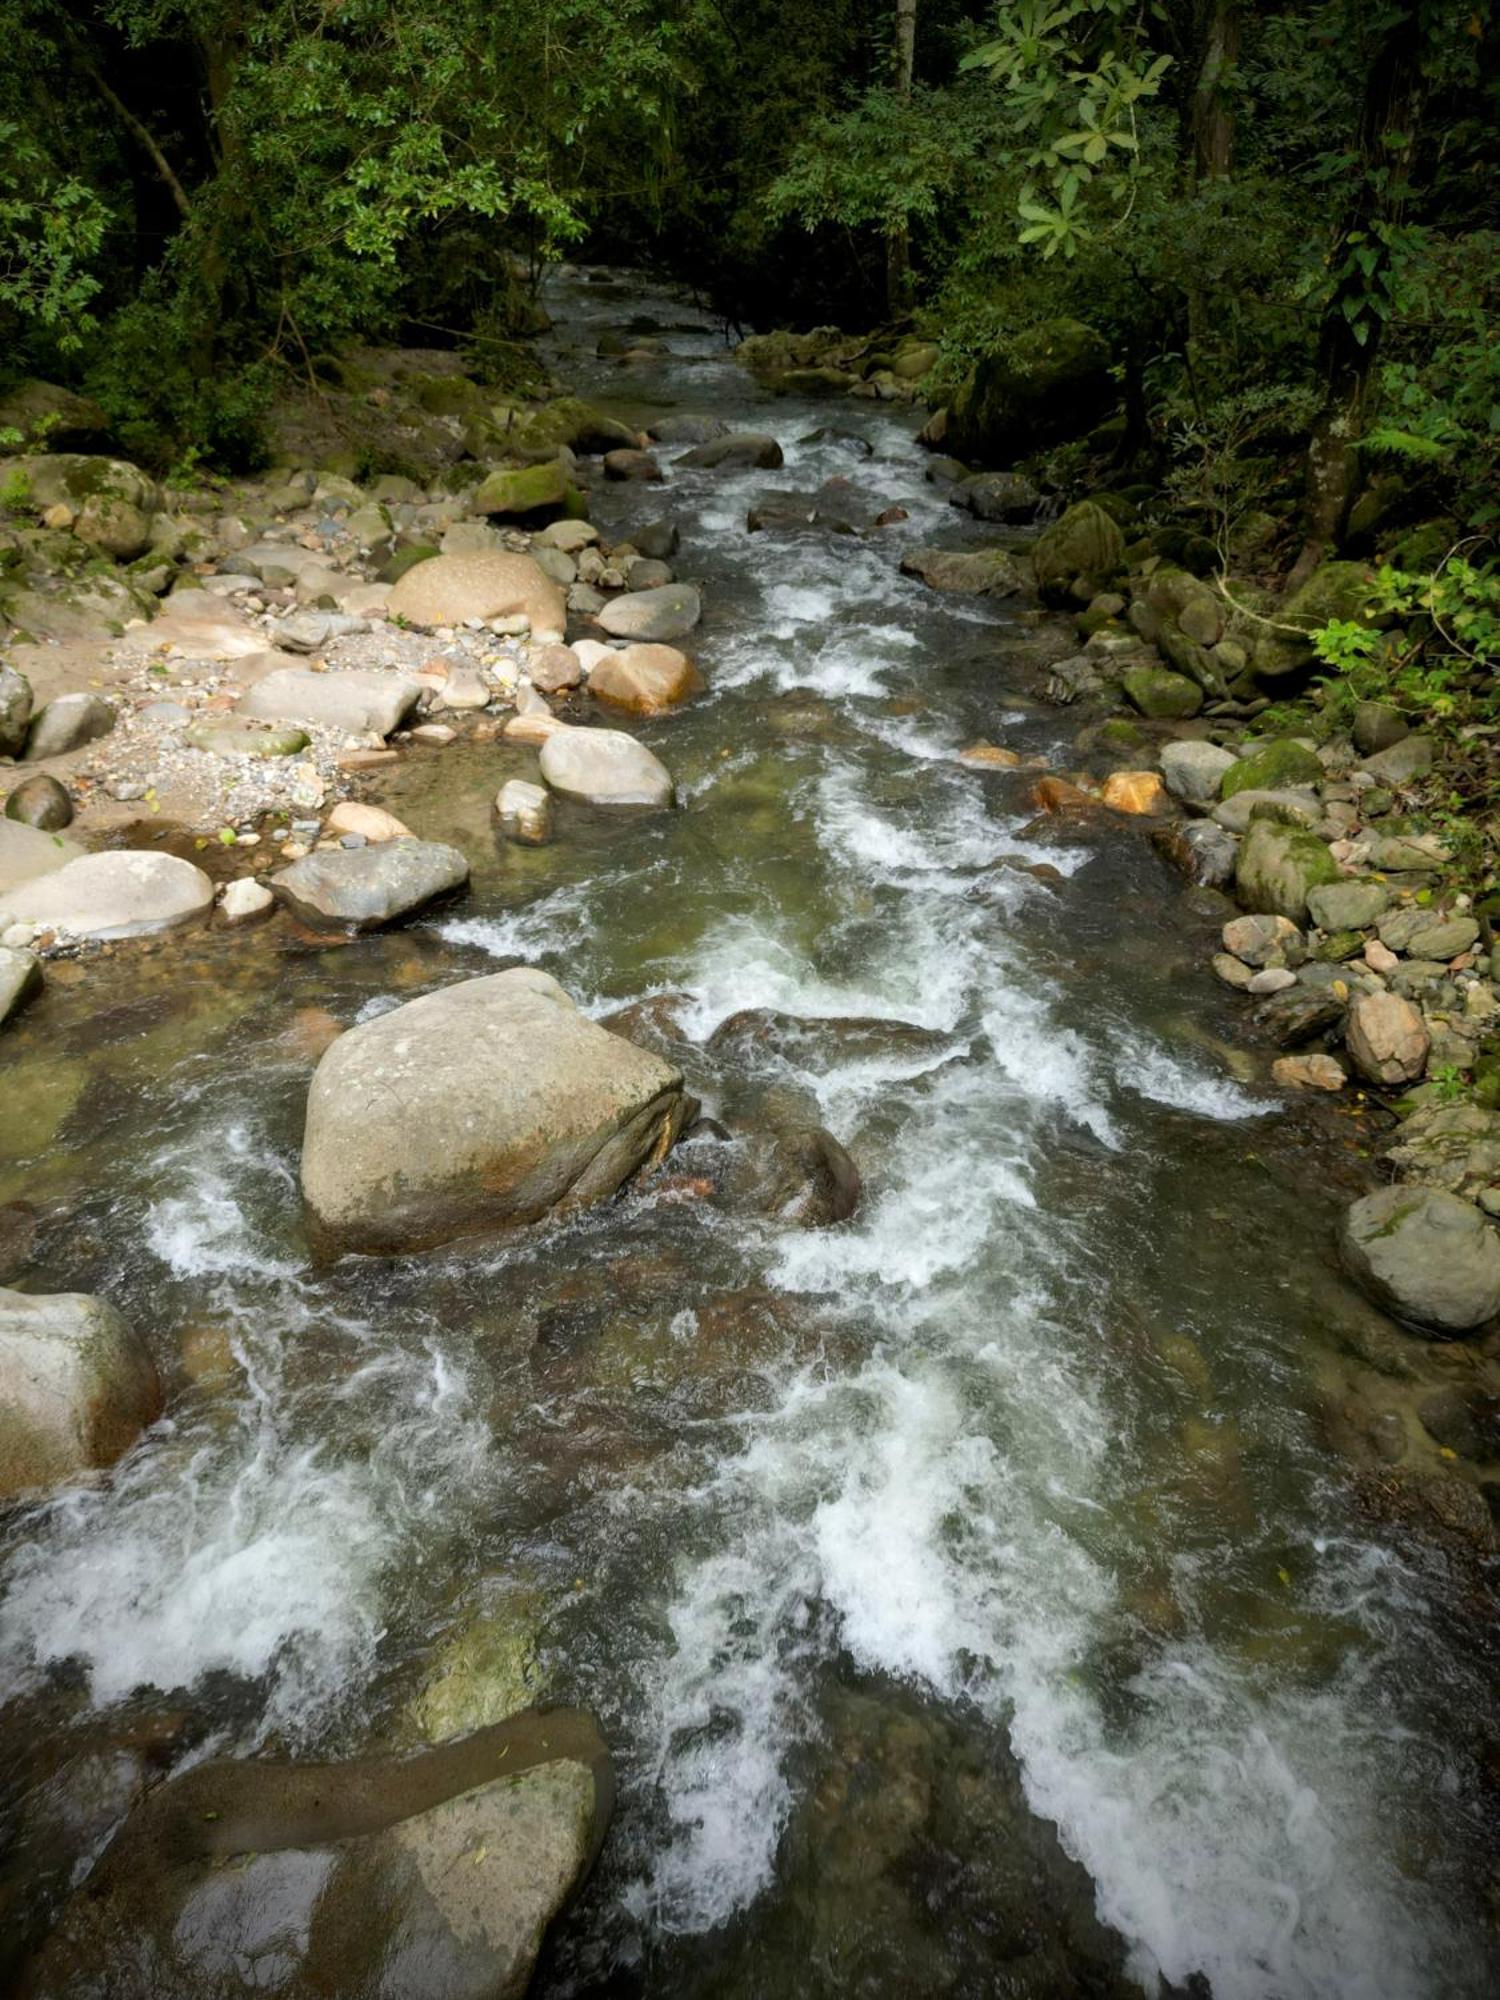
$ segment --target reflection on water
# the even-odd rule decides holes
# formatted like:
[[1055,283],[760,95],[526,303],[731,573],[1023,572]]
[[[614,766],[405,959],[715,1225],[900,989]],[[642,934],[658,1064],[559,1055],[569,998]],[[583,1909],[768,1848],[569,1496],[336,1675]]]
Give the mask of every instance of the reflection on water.
[[[476,866],[471,897],[409,932],[319,951],[264,933],[172,941],[60,980],[8,1037],[0,1197],[40,1209],[36,1286],[106,1291],[146,1334],[174,1386],[167,1418],[106,1485],[63,1495],[9,1524],[2,1636],[17,1842],[8,1895],[40,1909],[123,1805],[141,1741],[159,1769],[211,1748],[355,1752],[399,1741],[432,1652],[502,1587],[555,1697],[594,1706],[618,1752],[623,1804],[600,1873],[548,1957],[549,1991],[1112,1994],[1205,1974],[1217,1996],[1456,1995],[1494,1990],[1470,1867],[1481,1846],[1473,1760],[1487,1692],[1422,1568],[1361,1528],[1312,1419],[1355,1305],[1325,1264],[1326,1215],[1274,1152],[1273,1100],[1184,1024],[1174,968],[1190,956],[1149,852],[1125,829],[1095,847],[1036,840],[1022,780],[954,766],[953,749],[980,733],[1043,749],[1058,729],[1007,688],[1008,614],[901,578],[903,545],[973,534],[923,481],[907,415],[841,403],[873,455],[855,458],[814,407],[762,399],[703,331],[651,372],[651,392],[777,431],[789,461],[778,475],[674,473],[663,490],[601,489],[596,519],[611,537],[659,511],[681,521],[680,573],[705,582],[707,700],[641,731],[680,780],[674,816],[611,822],[562,806],[551,847],[497,847],[488,800],[531,756],[506,744],[411,756],[388,800],[419,832],[458,840]],[[654,995],[710,1112],[754,1088],[800,1093],[858,1158],[867,1193],[852,1222],[816,1233],[745,1222],[663,1192],[578,1218],[552,1233],[392,1266],[308,1264],[294,1188],[305,1081],[330,1031],[445,981],[523,959],[546,967],[596,1015]],[[810,488],[835,472],[911,519],[868,538],[746,535],[744,511],[762,485]],[[638,417],[592,344],[627,306],[578,285],[559,297],[567,372]]]

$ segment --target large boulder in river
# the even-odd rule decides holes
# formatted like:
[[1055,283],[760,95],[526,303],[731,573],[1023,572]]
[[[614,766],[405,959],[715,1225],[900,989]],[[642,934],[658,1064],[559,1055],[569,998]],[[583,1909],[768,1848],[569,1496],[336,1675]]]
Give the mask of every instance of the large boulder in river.
[[327,1247],[376,1255],[399,1254],[568,1212],[610,1197],[644,1165],[665,1156],[690,1112],[680,1070],[589,1021],[554,979],[531,967],[452,984],[346,1032],[323,1055],[310,1088],[302,1157],[302,1189],[315,1232]]
[[214,890],[210,878],[193,864],[167,853],[133,850],[113,850],[79,856],[62,867],[0,893],[0,930],[13,923],[60,931],[77,938],[116,939],[162,931],[205,917],[212,908]]
[[304,1764],[222,1759],[204,1762],[149,1794],[123,1824],[23,1976],[27,2000],[205,2000],[521,2000],[547,1928],[587,1873],[607,1827],[614,1791],[607,1753],[593,1720],[578,1709],[533,1708],[415,1756]]
[[1356,1201],[1345,1214],[1340,1239],[1344,1263],[1369,1296],[1398,1319],[1439,1334],[1462,1334],[1487,1324],[1500,1314],[1500,1236],[1475,1207],[1446,1191],[1426,1187],[1392,1186]]
[[499,550],[478,550],[430,558],[407,571],[392,587],[387,608],[389,617],[425,627],[457,625],[473,620],[525,618],[535,641],[561,642],[566,624],[566,605],[562,590],[532,557]]
[[950,409],[944,442],[960,457],[1003,466],[1047,444],[1078,436],[1111,410],[1118,394],[1110,372],[1110,352],[1100,334],[1075,319],[1050,320],[1011,341],[999,354],[982,358],[963,384]]
[[0,1500],[53,1485],[116,1462],[161,1410],[161,1390],[153,1362],[119,1313],[105,1301],[85,1294],[32,1295],[0,1289]]
[[705,683],[696,666],[676,648],[658,644],[636,644],[607,654],[596,662],[588,677],[589,692],[605,704],[631,713],[653,716],[680,705],[702,691]]
[[768,434],[737,432],[714,437],[694,446],[674,462],[680,466],[710,469],[776,469],[784,463],[784,455],[778,441]]
[[459,850],[446,844],[405,837],[353,848],[321,848],[272,875],[269,887],[300,919],[317,928],[340,929],[357,933],[383,927],[462,887],[469,878],[469,863]]
[[564,727],[549,735],[541,747],[540,772],[551,790],[586,804],[615,808],[666,808],[673,802],[673,784],[670,774],[655,756],[635,738],[623,732]]
[[272,672],[253,684],[239,700],[237,714],[269,722],[329,728],[347,735],[389,734],[405,720],[422,696],[422,684],[412,676],[376,669],[318,673],[306,667],[285,667]]
[[598,625],[611,636],[649,642],[669,641],[683,636],[697,625],[702,615],[701,597],[691,584],[675,583],[616,597],[598,615]]

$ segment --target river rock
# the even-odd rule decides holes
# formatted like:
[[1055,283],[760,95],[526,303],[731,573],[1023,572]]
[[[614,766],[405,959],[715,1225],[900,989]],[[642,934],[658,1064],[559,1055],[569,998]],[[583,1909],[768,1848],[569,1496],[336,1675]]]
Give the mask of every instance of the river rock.
[[1236,871],[1236,892],[1243,906],[1252,911],[1279,914],[1300,925],[1307,920],[1309,890],[1339,879],[1338,868],[1327,846],[1309,831],[1262,819],[1252,820],[1239,852]]
[[963,458],[993,465],[1010,465],[1044,445],[1081,435],[1106,415],[1120,393],[1111,373],[1112,356],[1104,339],[1085,323],[1069,318],[1050,319],[1001,343],[997,350],[981,357],[955,397],[945,426],[947,444]]
[[1399,710],[1388,704],[1375,701],[1363,701],[1356,705],[1351,732],[1356,749],[1363,755],[1369,756],[1389,748],[1402,740],[1410,733],[1409,726]]
[[591,669],[588,682],[589,692],[605,704],[639,715],[657,715],[681,704],[703,690],[704,680],[694,664],[678,651],[667,645],[637,644],[607,654]]
[[1430,772],[1436,759],[1436,746],[1433,738],[1422,735],[1408,734],[1386,748],[1364,759],[1360,768],[1375,779],[1378,785],[1398,790]]
[[1308,895],[1308,908],[1312,921],[1321,929],[1330,933],[1363,929],[1375,923],[1389,907],[1391,894],[1384,884],[1370,881],[1347,881],[1313,888]]
[[1152,843],[1171,865],[1193,882],[1207,888],[1220,889],[1233,879],[1239,845],[1232,835],[1209,820],[1162,825],[1153,830]]
[[73,801],[65,786],[50,774],[38,774],[22,782],[10,792],[5,801],[5,818],[45,832],[58,832],[70,825],[74,817]]
[[363,932],[389,924],[464,886],[470,876],[467,860],[459,850],[443,843],[401,838],[362,847],[319,849],[276,873],[271,879],[271,889],[300,919],[316,927]]
[[642,557],[667,561],[677,552],[680,542],[680,533],[676,523],[670,520],[661,520],[636,528],[632,535],[633,544]]
[[1281,1047],[1293,1048],[1319,1037],[1334,1035],[1342,1028],[1345,1011],[1344,1002],[1332,985],[1324,986],[1299,983],[1262,1000],[1255,1009],[1253,1019],[1266,1038]]
[[1404,1180],[1441,1188],[1469,1199],[1484,1199],[1486,1192],[1500,1185],[1500,1114],[1470,1100],[1423,1104],[1402,1123],[1386,1151],[1386,1159]]
[[1040,535],[1031,552],[1033,570],[1042,601],[1057,605],[1086,601],[1104,587],[1122,566],[1125,546],[1122,530],[1110,514],[1093,501],[1085,500],[1072,505]]
[[475,491],[470,504],[476,514],[493,517],[522,517],[561,507],[565,501],[571,483],[568,471],[561,461],[555,459],[519,469],[498,469],[490,473]]
[[673,802],[672,778],[660,761],[638,740],[622,732],[588,729],[562,728],[549,735],[540,752],[541,775],[552,790],[587,803],[603,806],[664,808]]
[[1339,1244],[1347,1269],[1377,1304],[1400,1320],[1440,1334],[1459,1335],[1486,1325],[1500,1312],[1500,1238],[1476,1208],[1443,1190],[1393,1185],[1354,1202],[1344,1217]]
[[0,930],[15,922],[61,931],[78,938],[115,939],[166,930],[207,915],[213,903],[213,886],[207,875],[193,864],[166,853],[131,850],[116,850],[84,855],[15,888],[0,891]]
[[0,756],[19,757],[24,749],[33,709],[33,690],[26,676],[7,664],[0,663]]
[[604,1834],[614,1793],[607,1754],[592,1719],[576,1709],[533,1709],[415,1756],[334,1764],[212,1760],[153,1790],[124,1823],[82,1888],[66,1905],[25,1979],[29,2000],[310,2000],[517,2000],[526,1992],[546,1928],[586,1874]]
[[151,1358],[117,1311],[103,1300],[84,1294],[31,1295],[0,1289],[0,1499],[55,1485],[90,1469],[111,1466],[161,1411],[160,1385]]
[[37,958],[30,952],[0,944],[0,1026],[9,1020],[31,998],[40,990],[42,983],[41,967]]
[[639,448],[621,447],[606,453],[601,461],[606,479],[620,482],[660,482],[664,476],[661,465],[649,451]]
[[858,1169],[845,1148],[824,1128],[812,1125],[772,1130],[737,1138],[719,1180],[727,1205],[750,1211],[783,1226],[809,1228],[830,1226],[847,1219],[857,1208],[862,1184]]
[[29,761],[39,761],[66,754],[109,733],[115,727],[117,712],[111,703],[92,693],[82,692],[57,697],[38,711],[31,723],[24,754]]
[[1430,1047],[1430,1035],[1420,1012],[1411,1002],[1390,991],[1357,994],[1349,1008],[1345,1042],[1358,1070],[1367,1080],[1385,1089],[1417,1081],[1425,1068]]
[[1244,834],[1253,818],[1270,819],[1290,825],[1312,828],[1320,824],[1323,816],[1323,807],[1316,794],[1309,790],[1270,790],[1251,788],[1237,793],[1212,808],[1212,818],[1231,832]]
[[1316,753],[1293,739],[1278,739],[1264,744],[1237,759],[1225,773],[1221,787],[1221,796],[1226,800],[1245,790],[1273,792],[1313,786],[1323,778],[1324,772]]
[[308,747],[310,740],[305,730],[295,725],[280,724],[237,713],[208,717],[193,724],[183,734],[187,746],[219,756],[244,756],[274,758],[293,755]]
[[551,546],[562,552],[576,556],[581,550],[598,542],[600,538],[598,529],[585,520],[563,519],[549,524],[533,536],[533,545]]
[[778,441],[769,435],[749,432],[732,432],[700,442],[674,462],[681,466],[715,469],[775,469],[783,464],[784,456]]
[[323,1055],[310,1090],[302,1162],[302,1190],[319,1237],[336,1249],[396,1255],[578,1209],[611,1196],[647,1162],[664,1156],[689,1115],[679,1070],[590,1022],[555,981],[535,968],[523,967],[451,985],[348,1031]]
[[55,872],[82,855],[83,850],[73,841],[56,832],[47,832],[0,815],[0,902],[4,901],[6,892],[46,874]]
[[502,786],[495,800],[495,810],[500,827],[505,836],[519,844],[535,846],[545,844],[551,834],[552,806],[550,795],[544,787],[519,779],[511,779]]
[[1102,803],[1113,810],[1130,815],[1148,815],[1161,810],[1164,802],[1164,790],[1160,776],[1155,771],[1118,771],[1110,774],[1104,781],[1099,793]]
[[533,687],[545,694],[560,693],[579,686],[584,676],[583,664],[578,652],[566,645],[555,644],[531,648],[528,659],[528,671]]
[[1442,917],[1423,911],[1424,921],[1411,929],[1405,949],[1410,957],[1446,963],[1470,949],[1479,939],[1479,925],[1474,919],[1464,916]]
[[462,624],[471,620],[525,617],[533,639],[545,643],[561,642],[566,624],[566,605],[561,587],[530,557],[497,550],[484,550],[438,556],[409,570],[391,589],[387,615],[424,627]]
[[340,835],[356,835],[373,844],[413,837],[412,830],[394,815],[384,809],[362,802],[346,800],[334,805],[326,823],[328,831]]
[[1143,662],[1126,668],[1120,675],[1120,687],[1138,712],[1150,719],[1187,719],[1197,715],[1203,704],[1203,689],[1186,676],[1156,665]]
[[1164,782],[1168,791],[1183,803],[1206,807],[1218,799],[1221,779],[1235,761],[1233,754],[1216,744],[1199,741],[1176,741],[1163,746],[1159,759]]
[[1299,927],[1287,919],[1273,914],[1243,916],[1232,919],[1224,925],[1221,940],[1226,951],[1253,968],[1297,966],[1303,963],[1307,955],[1305,941]]
[[320,673],[306,667],[289,667],[274,671],[251,686],[239,700],[238,714],[250,718],[333,729],[346,735],[389,734],[407,718],[423,692],[422,684],[409,675],[375,669]]
[[263,884],[250,877],[244,877],[226,884],[219,894],[219,913],[224,922],[234,927],[253,922],[269,914],[274,907],[275,899],[271,891]]
[[993,550],[963,552],[931,548],[919,548],[907,552],[900,561],[901,573],[916,576],[933,589],[973,594],[1008,596],[1017,594],[1022,586],[1020,572],[1013,558],[1005,551]]
[[699,445],[729,435],[729,425],[722,419],[709,415],[685,412],[663,417],[652,422],[650,434],[655,441],[665,444]]
[[598,615],[598,625],[611,636],[651,642],[668,641],[683,636],[697,625],[702,615],[701,597],[693,585],[678,583],[647,591],[624,594],[608,603]]
[[1348,1080],[1344,1071],[1334,1056],[1318,1053],[1278,1058],[1272,1065],[1272,1079],[1283,1087],[1336,1092],[1342,1090]]
[[961,479],[949,496],[949,504],[963,509],[982,521],[1010,524],[1028,523],[1034,519],[1041,504],[1041,494],[1034,484],[1022,474],[1012,471],[981,474]]

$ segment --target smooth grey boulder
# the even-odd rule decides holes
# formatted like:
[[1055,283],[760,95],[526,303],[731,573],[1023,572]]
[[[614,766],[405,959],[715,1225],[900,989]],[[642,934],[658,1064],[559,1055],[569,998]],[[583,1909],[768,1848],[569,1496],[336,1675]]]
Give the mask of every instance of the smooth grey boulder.
[[1188,740],[1168,743],[1162,749],[1159,761],[1166,790],[1181,801],[1206,808],[1218,801],[1220,781],[1236,760],[1231,752],[1209,742]]
[[79,856],[58,869],[0,893],[0,929],[11,923],[27,923],[64,932],[78,938],[112,939],[142,935],[175,927],[206,915],[213,904],[213,886],[208,876],[195,865],[170,854],[132,850],[115,850]]
[[0,944],[0,1025],[4,1024],[40,989],[42,982],[40,963],[32,953]]
[[37,761],[65,754],[109,733],[115,726],[117,713],[113,705],[98,695],[84,692],[60,696],[45,705],[35,716],[28,731],[25,752],[27,760]]
[[325,1248],[377,1255],[401,1254],[562,1214],[610,1197],[645,1164],[664,1158],[691,1111],[680,1070],[587,1019],[553,978],[533,968],[523,967],[450,985],[346,1032],[323,1055],[310,1088],[302,1157],[302,1189],[315,1236]]
[[541,776],[552,790],[585,803],[607,807],[669,808],[674,797],[671,775],[645,745],[624,732],[595,729],[565,728],[556,731],[543,743],[540,755]]
[[55,831],[35,828],[0,814],[0,900],[4,899],[6,892],[46,874],[58,871],[69,862],[80,857],[83,851],[76,842]]
[[268,884],[276,896],[304,921],[316,927],[362,932],[389,924],[466,885],[470,869],[465,855],[450,845],[411,838],[397,838],[361,847],[319,849],[275,873]]
[[0,756],[19,757],[24,749],[33,709],[33,692],[27,677],[7,664],[0,664]]
[[1451,1193],[1427,1187],[1393,1186],[1356,1200],[1343,1219],[1339,1246],[1347,1269],[1374,1301],[1397,1318],[1422,1329],[1448,1335],[1464,1334],[1485,1325],[1500,1313],[1500,1237],[1477,1209]]
[[374,732],[386,737],[406,719],[421,697],[423,684],[407,675],[373,669],[318,673],[309,668],[288,667],[270,673],[250,687],[238,702],[238,715],[276,722],[328,728],[356,736]]
[[700,442],[675,461],[678,466],[712,469],[733,468],[776,469],[785,462],[782,449],[776,439],[766,434],[747,432],[732,432]]
[[0,1499],[48,1487],[116,1462],[161,1410],[161,1391],[154,1363],[119,1313],[105,1301],[85,1294],[33,1295],[0,1289]]
[[697,590],[689,584],[675,583],[644,591],[628,593],[611,600],[598,615],[598,625],[611,636],[651,642],[669,641],[684,635],[697,626],[702,614],[701,599]]
[[591,1717],[578,1709],[533,1708],[414,1756],[326,1764],[220,1759],[204,1763],[150,1792],[124,1823],[34,1958],[23,1979],[29,2000],[348,2000],[521,2000],[547,1928],[588,1871],[603,1840],[614,1796],[608,1752]]

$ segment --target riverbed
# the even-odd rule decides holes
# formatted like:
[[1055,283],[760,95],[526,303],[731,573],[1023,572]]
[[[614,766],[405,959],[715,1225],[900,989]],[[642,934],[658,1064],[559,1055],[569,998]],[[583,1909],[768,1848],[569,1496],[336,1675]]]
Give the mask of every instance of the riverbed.
[[[377,795],[421,834],[461,845],[475,870],[470,896],[403,931],[326,949],[282,933],[201,933],[66,969],[7,1039],[0,1195],[43,1214],[29,1287],[102,1292],[144,1333],[173,1385],[166,1417],[104,1484],[61,1494],[5,1524],[1,1731],[17,1828],[2,1906],[24,1928],[83,1874],[140,1759],[166,1770],[213,1752],[351,1755],[395,1742],[430,1658],[478,1612],[510,1611],[527,1632],[534,1691],[594,1709],[617,1758],[620,1805],[599,1869],[547,1948],[537,1990],[560,1995],[1123,1994],[1204,1979],[1219,2000],[1485,1994],[1500,1975],[1486,1915],[1478,1724],[1490,1694],[1435,1557],[1364,1517],[1324,1420],[1350,1369],[1400,1372],[1402,1342],[1336,1270],[1326,1137],[1305,1146],[1202,966],[1216,919],[1125,818],[1087,832],[1037,818],[1030,774],[958,764],[977,737],[1070,767],[1069,717],[1039,699],[1035,616],[1014,603],[935,592],[897,568],[904,549],[988,541],[925,476],[916,410],[873,402],[769,397],[734,362],[717,325],[679,300],[580,274],[552,285],[554,364],[575,389],[634,424],[693,410],[778,437],[779,472],[668,469],[663,485],[596,485],[591,516],[610,541],[663,517],[681,528],[674,569],[703,588],[702,699],[638,730],[677,780],[677,812],[613,820],[565,809],[546,848],[497,842],[489,801],[536,753],[503,743],[412,752]],[[524,961],[547,969],[596,1017],[643,1005],[689,1044],[688,1078],[711,1117],[769,1089],[816,1109],[865,1180],[854,1218],[816,1231],[734,1219],[672,1184],[517,1239],[394,1263],[311,1261],[296,1193],[301,1117],[320,1021],[348,1025],[452,980]],[[811,491],[836,476],[885,528],[748,533],[746,510],[765,489]],[[628,367],[594,357],[598,335],[649,321],[672,352]]]

